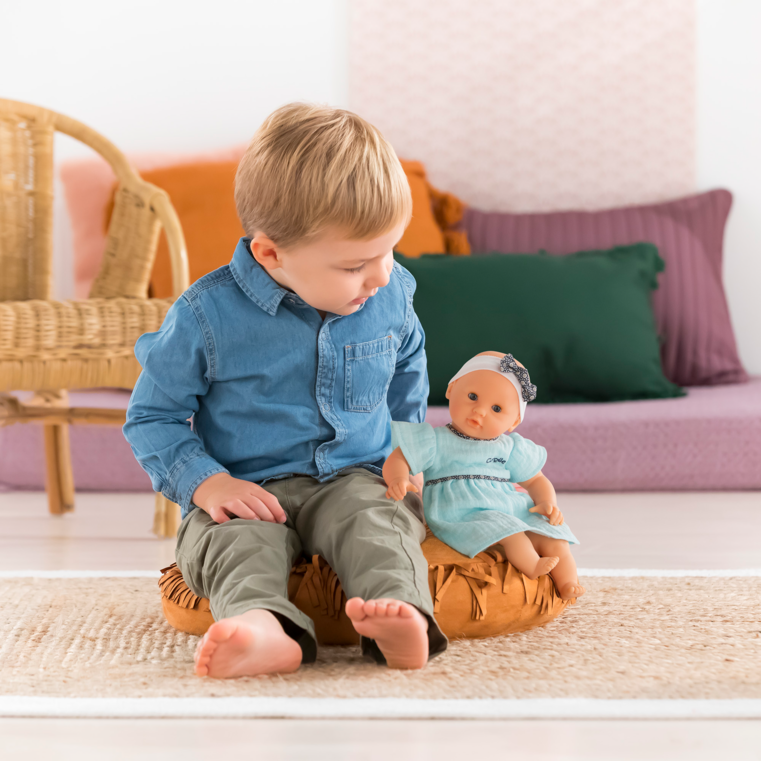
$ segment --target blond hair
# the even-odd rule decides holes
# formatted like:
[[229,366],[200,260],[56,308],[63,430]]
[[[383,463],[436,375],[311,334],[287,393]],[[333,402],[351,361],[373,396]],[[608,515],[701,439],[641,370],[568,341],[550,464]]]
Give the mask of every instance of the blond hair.
[[376,128],[353,112],[327,106],[303,103],[291,103],[278,109],[267,118],[255,134],[238,167],[235,182],[235,198],[239,217],[247,236],[262,231],[277,244],[285,248],[316,237],[328,226],[336,226],[348,239],[365,240],[382,235],[401,223],[408,224],[412,213],[412,201],[409,185],[396,153]]

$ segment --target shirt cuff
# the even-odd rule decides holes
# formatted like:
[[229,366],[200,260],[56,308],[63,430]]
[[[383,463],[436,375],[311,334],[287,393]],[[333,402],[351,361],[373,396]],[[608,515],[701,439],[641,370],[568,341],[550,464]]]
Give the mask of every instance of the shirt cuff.
[[168,485],[163,493],[170,500],[180,505],[183,519],[194,506],[191,502],[195,490],[201,483],[212,475],[223,472],[228,473],[230,472],[213,458],[205,453],[198,453],[175,465],[168,477]]

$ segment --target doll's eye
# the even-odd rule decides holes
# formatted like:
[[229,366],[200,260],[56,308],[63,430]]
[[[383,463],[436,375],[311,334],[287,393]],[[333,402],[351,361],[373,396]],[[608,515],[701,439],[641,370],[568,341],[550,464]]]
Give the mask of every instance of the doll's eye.
[[469,399],[474,401],[478,399],[477,395],[475,393],[471,392],[467,395]]
[[502,411],[502,408],[498,405],[494,405],[493,404],[492,409],[495,413],[498,413]]

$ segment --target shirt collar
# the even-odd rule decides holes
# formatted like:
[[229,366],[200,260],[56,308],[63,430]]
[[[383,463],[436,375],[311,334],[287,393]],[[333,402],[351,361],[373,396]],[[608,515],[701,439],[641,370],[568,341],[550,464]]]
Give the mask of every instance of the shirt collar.
[[246,294],[250,298],[267,313],[274,316],[280,303],[288,291],[273,280],[254,258],[250,250],[250,238],[241,237],[237,245],[229,267],[237,283]]

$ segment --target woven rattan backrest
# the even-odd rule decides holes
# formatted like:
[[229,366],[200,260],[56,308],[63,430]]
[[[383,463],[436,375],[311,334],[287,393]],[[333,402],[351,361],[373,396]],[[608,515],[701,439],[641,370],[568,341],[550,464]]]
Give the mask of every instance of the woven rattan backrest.
[[44,111],[20,113],[0,106],[0,301],[50,298],[52,285],[52,210],[53,188],[53,141],[54,129],[52,115]]
[[166,232],[172,266],[174,296],[179,296],[189,285],[187,258],[182,230],[167,193],[141,179],[116,147],[101,135],[83,124],[63,115],[29,104],[0,99],[0,301],[50,298],[52,283],[52,230],[53,134],[57,130],[85,143],[107,160],[117,177],[118,187],[101,268],[90,292],[90,297],[146,297],[161,226]]

